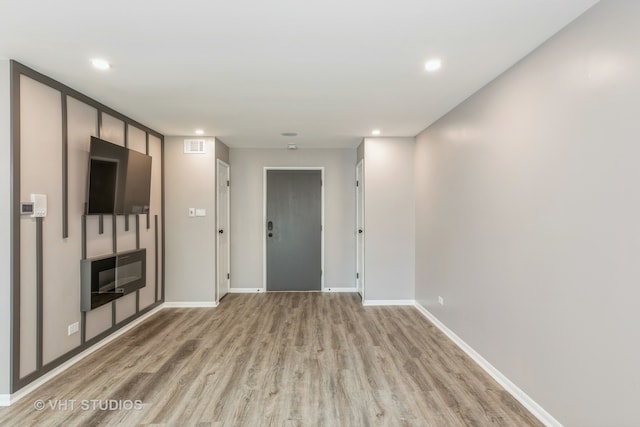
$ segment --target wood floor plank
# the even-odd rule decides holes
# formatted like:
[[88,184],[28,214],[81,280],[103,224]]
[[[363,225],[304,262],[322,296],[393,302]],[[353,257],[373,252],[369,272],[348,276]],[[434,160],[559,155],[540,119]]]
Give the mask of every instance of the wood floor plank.
[[[357,294],[325,293],[268,293],[264,294],[229,294],[217,308],[187,308],[165,309],[86,358],[9,408],[0,408],[0,425],[54,425],[199,426],[203,427],[242,426],[541,426],[539,422],[413,307],[363,307]],[[141,407],[111,410],[79,408],[80,402],[89,399],[107,402],[142,401]],[[37,398],[46,402],[77,401],[76,407],[33,409]]]

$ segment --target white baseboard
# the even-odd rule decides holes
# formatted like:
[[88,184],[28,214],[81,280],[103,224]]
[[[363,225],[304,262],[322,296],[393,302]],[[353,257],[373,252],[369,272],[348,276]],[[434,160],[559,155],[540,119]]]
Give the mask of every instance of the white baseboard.
[[178,301],[176,302],[165,302],[164,305],[165,308],[213,308],[218,306],[218,303],[214,301],[207,301],[201,302],[203,301],[189,302]]
[[352,293],[356,293],[358,288],[354,287],[328,287],[326,285],[322,292],[335,292]]
[[230,288],[228,293],[261,293],[266,291],[262,288]]
[[415,306],[415,300],[364,300],[363,303],[364,306]]
[[15,403],[19,400],[72,366],[78,362],[106,345],[135,327],[139,324],[157,313],[164,308],[164,304],[162,304],[118,330],[104,339],[80,353],[18,391],[10,395],[0,395],[0,406],[9,406]]
[[416,302],[415,307],[429,320],[449,338],[472,359],[501,386],[525,407],[529,411],[546,426],[551,427],[562,427],[562,424],[557,420],[522,390],[512,382],[496,368],[485,359],[469,345],[446,326],[436,317],[420,304]]
[[[228,293],[260,293],[265,292],[265,288],[230,288]],[[321,292],[343,292],[354,293],[358,290],[354,287],[325,287]]]

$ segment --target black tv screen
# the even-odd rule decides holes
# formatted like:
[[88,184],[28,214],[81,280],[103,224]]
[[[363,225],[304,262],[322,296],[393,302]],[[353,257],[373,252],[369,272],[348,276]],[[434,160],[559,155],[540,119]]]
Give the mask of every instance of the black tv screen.
[[151,182],[151,157],[142,153],[111,143],[95,137],[91,137],[87,198],[87,214],[143,214],[149,212],[149,206]]

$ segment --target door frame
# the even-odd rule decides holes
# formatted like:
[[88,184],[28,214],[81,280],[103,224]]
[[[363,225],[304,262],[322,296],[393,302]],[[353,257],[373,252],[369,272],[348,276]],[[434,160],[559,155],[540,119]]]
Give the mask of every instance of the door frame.
[[[227,178],[230,182],[230,165],[222,160],[220,159],[216,159],[216,170],[215,174],[216,186],[216,216],[215,223],[216,245],[215,257],[216,273],[215,302],[220,303],[220,287],[219,274],[220,270],[219,261],[219,232],[218,234],[219,226],[219,196],[217,183],[219,166],[222,165],[227,168]],[[230,227],[231,218],[230,213],[230,184],[227,188],[227,204],[226,202],[227,228],[225,231],[227,234],[227,270],[229,274],[228,283],[228,289],[227,293],[230,293],[231,289],[230,267],[231,267],[230,257],[231,253],[230,248],[231,244]]]
[[266,292],[267,288],[267,171],[272,170],[319,170],[321,173],[321,179],[322,183],[321,188],[321,268],[322,273],[321,278],[321,292],[325,292],[325,268],[324,264],[325,256],[325,244],[324,240],[325,232],[325,167],[322,166],[318,167],[286,167],[268,166],[263,168],[263,218],[262,225],[263,257],[263,276],[262,291]]
[[[362,159],[356,164],[355,177],[357,186],[356,191],[356,258],[356,274],[360,276],[356,278],[356,291],[360,293],[363,304],[365,300],[365,270],[364,266],[365,258],[365,246],[366,232],[364,223],[366,218],[365,213],[364,170],[364,159]],[[359,244],[359,238],[358,226],[360,221],[363,221],[360,225],[364,231],[362,235],[362,248]],[[358,265],[362,256],[362,266]],[[359,176],[358,172],[359,168],[361,171],[361,176]],[[361,197],[358,196],[358,190],[361,194]],[[362,271],[358,271],[360,266]]]

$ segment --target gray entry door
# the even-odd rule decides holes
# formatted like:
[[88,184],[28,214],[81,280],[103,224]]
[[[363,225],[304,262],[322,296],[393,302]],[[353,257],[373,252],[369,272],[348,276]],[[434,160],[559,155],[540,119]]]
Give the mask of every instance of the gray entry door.
[[267,206],[266,243],[267,291],[321,291],[321,235],[322,231],[321,216],[321,170],[267,170]]

